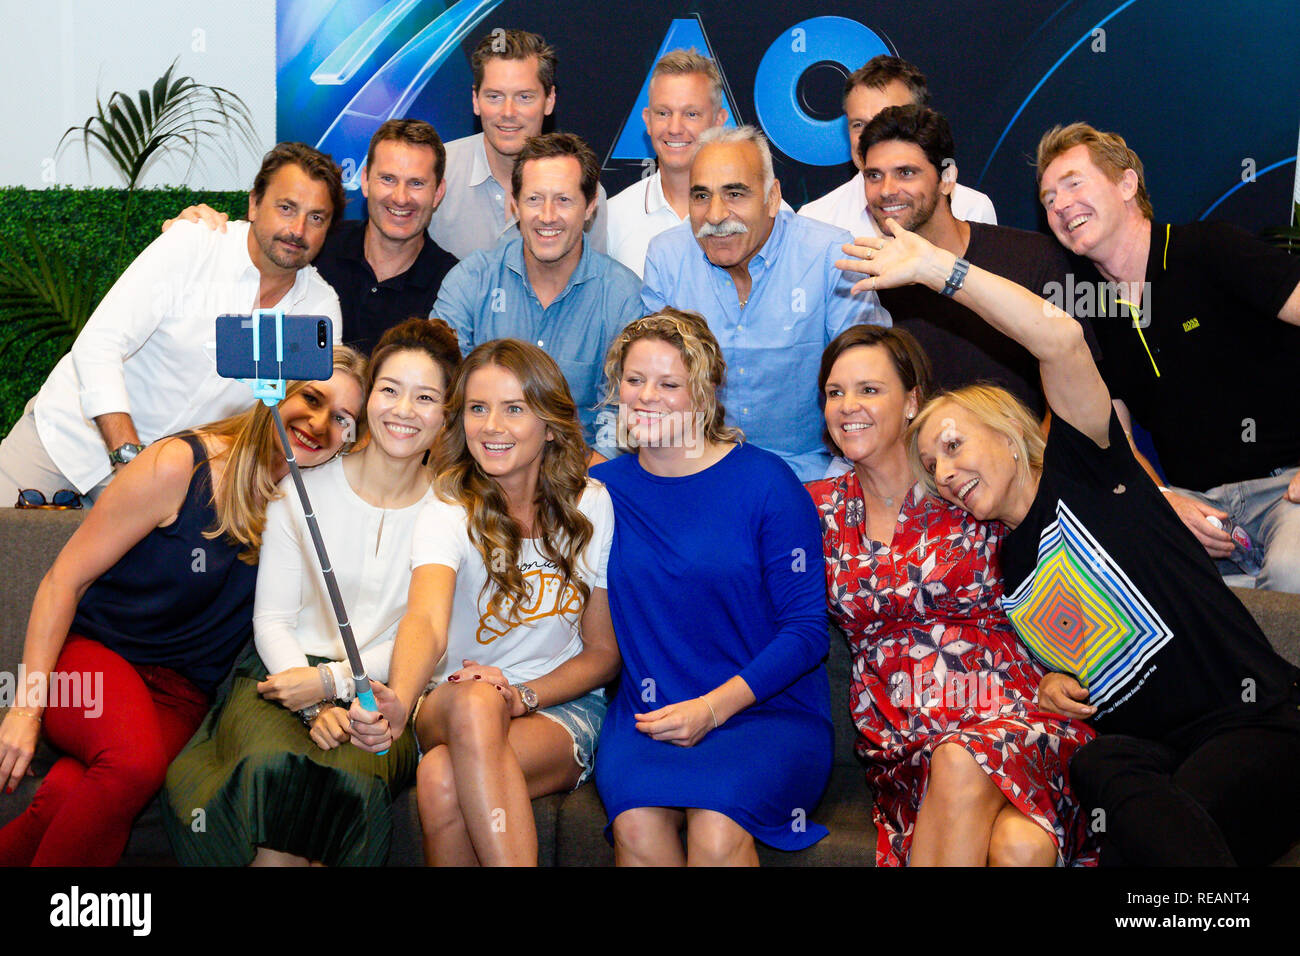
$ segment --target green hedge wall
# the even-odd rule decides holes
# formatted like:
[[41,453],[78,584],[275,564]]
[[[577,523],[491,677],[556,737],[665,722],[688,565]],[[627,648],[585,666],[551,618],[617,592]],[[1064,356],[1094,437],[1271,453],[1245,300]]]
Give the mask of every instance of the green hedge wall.
[[[26,245],[26,224],[31,222],[45,251],[61,255],[78,270],[102,275],[96,295],[102,297],[123,269],[157,236],[162,222],[190,204],[205,203],[238,219],[247,212],[247,192],[206,191],[177,187],[138,190],[129,197],[125,189],[102,188],[76,189],[67,187],[38,190],[15,187],[0,188],[0,235],[21,247]],[[0,377],[0,437],[6,434],[63,353],[49,343],[34,350],[22,367],[14,367],[15,356],[6,356]],[[0,323],[6,319],[0,311]]]

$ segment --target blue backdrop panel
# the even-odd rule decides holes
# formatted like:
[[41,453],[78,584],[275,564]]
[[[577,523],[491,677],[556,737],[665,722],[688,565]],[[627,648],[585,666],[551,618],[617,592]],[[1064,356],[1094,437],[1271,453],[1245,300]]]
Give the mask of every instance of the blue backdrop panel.
[[480,37],[501,26],[541,32],[560,51],[554,126],[580,133],[605,159],[603,181],[611,195],[641,175],[650,148],[641,123],[648,73],[661,51],[681,45],[709,51],[718,62],[726,82],[728,109],[735,122],[757,122],[771,137],[784,194],[795,207],[839,184],[852,173],[839,99],[846,74],[876,53],[890,52],[913,61],[928,74],[935,106],[952,120],[961,181],[991,194],[1004,223],[1036,229],[1042,225],[1030,164],[1038,138],[1051,125],[1081,119],[1122,133],[1143,158],[1157,217],[1181,221],[1209,215],[1255,229],[1288,222],[1300,115],[1300,4],[1286,0],[1081,0],[1045,3],[1022,0],[821,0],[810,2],[683,0],[641,5],[594,0],[334,0],[278,0],[278,136],[322,145],[356,178],[372,130],[391,115],[426,118],[449,140],[477,130],[470,105],[469,53]]

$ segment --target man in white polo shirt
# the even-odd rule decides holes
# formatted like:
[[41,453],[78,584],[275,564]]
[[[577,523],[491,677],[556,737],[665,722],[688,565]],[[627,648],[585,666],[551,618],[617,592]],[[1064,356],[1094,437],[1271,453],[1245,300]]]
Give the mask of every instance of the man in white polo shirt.
[[[553,112],[556,100],[555,77],[558,61],[555,49],[540,36],[526,31],[497,29],[482,38],[470,57],[473,74],[472,104],[475,115],[480,117],[484,131],[446,143],[445,196],[432,218],[428,232],[436,244],[462,260],[475,251],[494,248],[501,239],[518,237],[518,221],[508,208],[514,162],[528,139],[542,134],[545,118]],[[603,187],[597,184],[597,210],[586,231],[586,241],[598,252],[606,251],[607,198]]]
[[722,79],[714,62],[693,49],[668,51],[654,66],[649,84],[648,105],[641,114],[657,158],[657,170],[609,200],[608,254],[642,277],[649,240],[687,219],[691,163],[698,149],[698,138],[706,129],[727,123],[727,111],[722,108]]
[[117,470],[157,438],[246,410],[254,400],[247,384],[217,376],[215,364],[215,318],[222,313],[248,314],[255,308],[281,308],[287,313],[329,316],[337,343],[342,330],[337,296],[308,263],[319,251],[331,222],[345,202],[338,165],[317,150],[300,143],[280,143],[266,155],[249,196],[248,221],[231,223],[225,234],[191,222],[178,223],[146,247],[111,288],[0,447],[0,506],[13,506],[20,490],[35,489],[50,499],[57,490],[73,489],[93,502]]
[[[844,108],[848,124],[850,156],[858,171],[850,180],[823,196],[803,206],[798,213],[849,230],[855,237],[880,235],[867,206],[858,142],[863,129],[885,107],[910,105],[929,106],[930,96],[925,75],[912,64],[897,57],[882,55],[873,58],[848,77],[845,85]],[[995,225],[997,221],[993,204],[987,195],[957,183],[950,197],[952,213],[959,220]]]

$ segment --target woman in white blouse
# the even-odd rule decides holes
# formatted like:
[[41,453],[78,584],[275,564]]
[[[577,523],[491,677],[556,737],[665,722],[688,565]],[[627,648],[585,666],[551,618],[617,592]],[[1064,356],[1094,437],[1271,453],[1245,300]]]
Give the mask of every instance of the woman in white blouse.
[[435,865],[537,865],[538,848],[531,798],[575,788],[589,775],[606,706],[602,687],[618,673],[620,661],[610,616],[604,575],[613,533],[613,509],[604,485],[586,477],[587,452],[573,402],[558,365],[536,346],[510,338],[482,344],[467,356],[449,391],[444,432],[435,453],[436,498],[423,508],[414,535],[409,607],[398,631],[389,687],[374,685],[380,715],[352,706],[354,743],[369,751],[401,747],[410,724],[423,752],[416,780],[426,862]]
[[[232,865],[379,865],[385,863],[390,839],[392,797],[411,780],[417,762],[414,747],[405,740],[381,758],[349,746],[347,703],[357,695],[330,600],[296,491],[286,479],[282,496],[267,509],[254,611],[255,650],[238,663],[230,696],[217,706],[168,772],[164,817],[176,854],[183,864]],[[412,535],[420,508],[431,499],[431,472],[423,463],[442,426],[444,394],[460,359],[454,332],[439,320],[411,319],[387,331],[374,350],[367,375],[366,423],[370,437],[363,450],[302,474],[368,676],[387,679],[397,626],[406,608]]]

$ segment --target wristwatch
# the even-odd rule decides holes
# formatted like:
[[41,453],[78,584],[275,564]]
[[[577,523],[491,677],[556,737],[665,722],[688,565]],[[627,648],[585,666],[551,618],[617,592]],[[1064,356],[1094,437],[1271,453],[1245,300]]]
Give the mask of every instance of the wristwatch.
[[955,261],[953,269],[940,293],[946,296],[951,297],[961,288],[970,266],[969,261],[959,257]]
[[309,730],[313,726],[314,721],[329,702],[323,700],[312,704],[296,712],[296,714],[300,720]]
[[526,708],[526,715],[535,713],[539,707],[539,702],[537,694],[532,688],[525,684],[518,684],[513,685],[518,692]]
[[112,465],[121,464],[126,464],[135,458],[144,450],[146,446],[142,444],[130,443],[123,443],[109,453],[109,459]]

